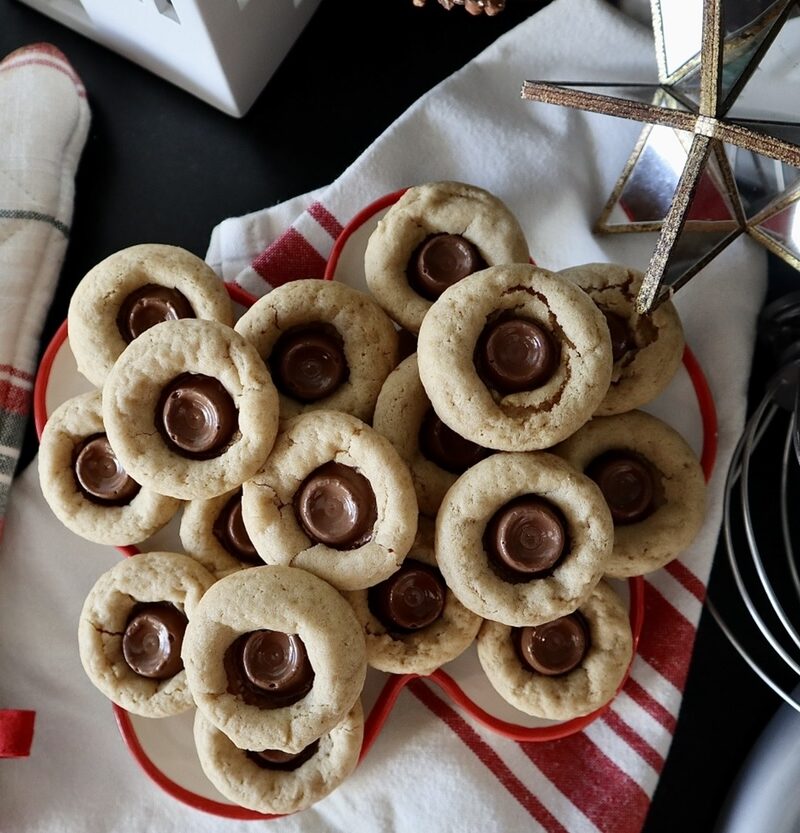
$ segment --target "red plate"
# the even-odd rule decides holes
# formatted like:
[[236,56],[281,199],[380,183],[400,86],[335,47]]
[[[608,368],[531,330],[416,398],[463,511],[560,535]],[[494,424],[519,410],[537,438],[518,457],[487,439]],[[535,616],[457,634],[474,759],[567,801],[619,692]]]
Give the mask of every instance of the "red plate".
[[[113,705],[117,724],[127,747],[146,773],[172,797],[197,809],[230,819],[264,819],[275,818],[227,802],[205,778],[195,752],[192,731],[193,713],[155,720],[139,717]],[[610,703],[584,717],[562,722],[534,719],[509,706],[494,690],[480,667],[474,645],[461,656],[426,678],[481,724],[506,737],[526,741],[551,741],[579,732],[605,712]],[[717,425],[713,399],[700,365],[687,346],[682,371],[660,398],[646,408],[674,426],[698,450],[707,480],[710,476],[716,455]],[[34,390],[34,417],[37,433],[40,437],[49,413],[62,401],[93,388],[78,372],[67,339],[67,323],[63,322],[48,346],[39,367]],[[401,194],[403,190],[382,197],[358,213],[344,229],[334,245],[325,274],[326,280],[346,277],[348,284],[367,290],[363,274],[363,254],[366,241],[381,216]],[[361,760],[379,734],[401,690],[415,675],[389,675],[370,669],[362,700],[367,714]],[[625,582],[611,582],[628,604],[635,651],[643,625],[644,578],[634,577]],[[178,521],[174,521],[142,545],[144,550],[179,550]],[[227,285],[233,301],[241,308],[249,307],[255,299],[235,284]],[[119,547],[125,556],[138,553],[137,547]],[[684,407],[688,400],[696,400],[697,410]]]

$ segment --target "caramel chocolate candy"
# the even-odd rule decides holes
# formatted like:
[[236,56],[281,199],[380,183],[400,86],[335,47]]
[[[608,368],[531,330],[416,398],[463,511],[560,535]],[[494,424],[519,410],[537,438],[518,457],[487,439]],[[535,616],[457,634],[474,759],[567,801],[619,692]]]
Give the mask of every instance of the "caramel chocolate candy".
[[240,490],[227,501],[218,515],[212,527],[212,533],[226,551],[241,561],[251,564],[258,564],[262,563],[246,529],[243,520],[241,503],[243,498]]
[[336,328],[322,322],[290,328],[279,337],[270,354],[269,364],[276,387],[283,393],[303,403],[314,402],[333,394],[349,377],[349,369],[344,351],[344,342]]
[[473,465],[488,456],[491,452],[479,445],[462,437],[446,425],[431,407],[423,418],[418,438],[420,449],[425,457],[450,473],[461,474]]
[[232,397],[217,379],[203,374],[183,373],[171,381],[163,390],[156,409],[156,426],[169,447],[182,456],[192,459],[204,460],[218,456],[231,440],[238,429],[238,413]]
[[412,253],[407,269],[407,279],[412,288],[425,298],[434,301],[451,285],[476,271],[485,268],[486,264],[475,246],[461,235],[438,233],[427,237]]
[[196,317],[194,310],[184,295],[177,289],[156,284],[146,284],[128,295],[121,304],[116,321],[118,330],[125,342],[129,343],[151,327],[164,321]]
[[627,352],[635,347],[635,341],[631,330],[625,318],[602,307],[600,308],[605,317],[608,327],[611,339],[612,347],[612,357],[614,362],[619,361]]
[[514,628],[512,635],[517,653],[525,666],[538,673],[549,676],[563,675],[571,671],[581,663],[590,645],[588,627],[584,618],[580,613],[576,612],[535,627]]
[[138,675],[157,680],[169,679],[184,669],[181,652],[185,629],[188,622],[187,618],[177,607],[167,602],[138,604],[133,610],[127,622],[122,639],[123,656],[128,666]]
[[377,506],[374,492],[367,478],[351,467],[332,461],[317,468],[306,477],[295,494],[293,503],[296,516],[305,533],[314,541],[339,549],[347,550],[358,548],[370,540],[377,517]]
[[611,512],[614,523],[618,525],[632,524],[647,518],[654,510],[655,484],[651,465],[638,455],[624,451],[610,451],[599,456],[587,466],[586,473],[600,488]]
[[260,768],[281,771],[294,771],[315,755],[319,747],[319,740],[317,739],[303,749],[298,753],[291,753],[276,749],[270,749],[258,751],[247,751],[247,757],[254,761]]
[[90,501],[101,505],[120,506],[129,504],[142,488],[125,471],[111,447],[105,434],[99,432],[84,439],[76,448],[74,454],[73,469],[79,489]]
[[487,525],[484,535],[484,546],[491,564],[501,577],[514,581],[527,580],[548,575],[567,551],[568,539],[565,522],[556,508],[547,501],[533,495],[525,495],[508,502],[495,513]]
[[228,692],[241,697],[245,703],[266,709],[280,708],[294,704],[306,696],[312,688],[315,674],[308,658],[305,646],[301,638],[297,635],[264,629],[243,634],[230,645],[225,654],[223,661],[228,680]]
[[368,590],[368,603],[371,611],[386,627],[390,633],[394,632],[405,633],[416,631],[428,626],[440,617],[444,609],[446,594],[446,585],[439,571],[419,561],[407,558],[398,570],[391,576]]
[[560,349],[554,337],[539,323],[519,317],[499,317],[484,328],[476,344],[474,363],[479,376],[485,384],[502,395],[532,390],[542,386],[554,375],[560,360]]

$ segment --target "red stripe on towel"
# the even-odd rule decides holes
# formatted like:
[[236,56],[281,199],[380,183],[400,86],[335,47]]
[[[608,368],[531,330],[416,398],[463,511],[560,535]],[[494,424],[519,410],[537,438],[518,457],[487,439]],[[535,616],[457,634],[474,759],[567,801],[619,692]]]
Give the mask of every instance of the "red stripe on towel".
[[529,814],[550,833],[569,833],[540,801],[510,769],[498,755],[457,712],[419,680],[413,680],[408,685],[408,689],[427,707],[446,724],[494,775],[498,780]]
[[312,278],[323,278],[326,261],[308,242],[301,234],[291,227],[252,261],[252,268],[273,287],[280,286],[293,280]]
[[666,571],[682,585],[687,590],[701,602],[705,601],[706,593],[706,588],[702,581],[683,564],[677,559],[669,563],[665,567]]
[[307,211],[334,240],[340,235],[343,230],[343,226],[329,210],[319,202],[314,202],[308,207]]
[[520,742],[520,747],[551,783],[602,831],[610,833],[640,833],[650,802],[649,797],[634,780],[624,772],[582,732],[559,740],[540,743]]
[[689,621],[658,592],[650,582],[645,581],[645,592],[644,596],[645,608],[644,619],[647,624],[641,635],[638,647],[638,654],[679,690],[683,692],[691,658],[696,629]]
[[31,390],[19,387],[12,382],[4,380],[0,380],[0,409],[15,414],[26,416],[29,413],[31,400]]

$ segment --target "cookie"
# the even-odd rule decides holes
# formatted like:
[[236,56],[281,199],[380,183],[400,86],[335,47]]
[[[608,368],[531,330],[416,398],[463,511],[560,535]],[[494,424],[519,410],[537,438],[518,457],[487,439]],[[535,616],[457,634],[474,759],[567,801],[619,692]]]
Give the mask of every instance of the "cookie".
[[365,276],[370,292],[393,320],[412,333],[417,333],[431,305],[445,289],[467,276],[488,266],[529,262],[528,244],[520,224],[506,204],[493,194],[472,184],[450,181],[439,181],[412,186],[392,205],[369,237],[365,252]]
[[268,564],[284,564],[310,571],[341,590],[357,590],[374,585],[397,570],[414,541],[417,526],[418,510],[410,472],[389,441],[370,426],[350,415],[331,411],[313,411],[286,421],[264,466],[243,485],[242,507],[245,526],[261,558]]
[[91,682],[110,700],[130,712],[147,717],[165,717],[186,711],[194,705],[181,658],[181,647],[187,625],[204,593],[214,584],[214,576],[192,558],[183,554],[159,551],[139,554],[120,561],[97,580],[84,601],[78,628],[78,643],[81,662]]
[[109,374],[103,389],[103,417],[108,436],[126,471],[139,482],[167,495],[186,500],[214,497],[238,487],[262,465],[272,447],[278,428],[278,397],[267,368],[254,347],[231,328],[214,321],[187,319],[160,323],[143,333],[124,350]]
[[128,344],[156,322],[182,318],[211,319],[233,327],[234,315],[233,306],[222,281],[205,261],[185,249],[165,244],[139,244],[115,252],[96,265],[81,280],[72,295],[68,311],[68,339],[80,373],[97,387],[102,387],[109,370]]
[[304,570],[281,566],[262,566],[233,573],[218,581],[203,598],[190,619],[181,651],[191,692],[202,715],[241,749],[277,749],[296,754],[341,722],[360,697],[366,673],[365,638],[350,606],[330,584]]
[[190,501],[185,504],[182,512],[179,533],[181,544],[185,552],[199,561],[219,579],[232,572],[263,563],[254,546],[244,525],[241,506],[242,489],[238,488],[214,498]]
[[96,543],[123,546],[140,543],[166,525],[181,506],[180,500],[163,495],[134,481],[126,472],[108,441],[101,413],[101,395],[98,390],[69,399],[56,408],[49,417],[42,433],[38,457],[39,479],[43,495],[54,514],[72,533]]
[[592,416],[608,391],[612,367],[611,341],[606,320],[591,298],[572,281],[532,265],[496,266],[471,275],[446,290],[428,312],[420,329],[417,355],[421,381],[437,415],[457,434],[483,447],[506,451],[528,451],[549,448],[573,433]]
[[641,272],[619,264],[601,263],[589,263],[562,270],[558,274],[573,281],[590,295],[606,317],[612,340],[613,367],[610,388],[596,411],[596,415],[611,415],[639,408],[656,398],[670,383],[682,361],[685,344],[683,328],[678,312],[671,300],[664,301],[652,313],[640,314],[636,311],[635,302],[643,277]]
[[235,329],[254,345],[268,366],[280,397],[280,416],[285,419],[313,410],[322,409],[347,412],[367,422],[371,419],[377,396],[386,377],[398,362],[398,334],[391,320],[368,294],[338,282],[308,279],[292,281],[276,288],[256,302],[237,322]]
[[446,584],[438,568],[434,553],[434,523],[429,518],[420,518],[416,540],[402,565],[392,576],[367,590],[349,592],[345,594],[365,632],[368,665],[387,673],[427,675],[465,651],[473,642],[483,620],[463,606]]
[[613,523],[599,487],[565,460],[548,452],[498,453],[476,464],[457,480],[445,496],[436,519],[435,558],[448,585],[463,605],[481,617],[513,626],[538,625],[573,612],[585,601],[604,573],[613,543]]
[[344,720],[295,755],[278,750],[244,750],[236,747],[226,735],[214,727],[199,710],[195,712],[194,741],[202,769],[213,785],[229,800],[240,806],[265,814],[289,814],[308,808],[331,793],[352,773],[358,762],[364,734],[364,717],[360,701],[356,701]]
[[598,483],[614,519],[614,546],[604,572],[613,577],[621,578],[649,573],[667,564],[687,549],[698,533],[705,517],[706,489],[703,471],[698,456],[678,432],[660,419],[643,411],[636,410],[617,415],[595,418],[553,451]]
[[525,714],[553,720],[567,720],[586,715],[602,707],[614,697],[625,677],[632,658],[633,638],[625,604],[608,582],[601,580],[575,613],[541,625],[516,627],[485,621],[476,641],[479,661],[490,683],[502,698]]
[[412,354],[394,369],[386,379],[377,401],[372,423],[375,430],[387,437],[409,468],[414,484],[420,512],[434,518],[442,499],[447,490],[465,470],[493,452],[455,434],[436,414],[420,380],[416,353]]

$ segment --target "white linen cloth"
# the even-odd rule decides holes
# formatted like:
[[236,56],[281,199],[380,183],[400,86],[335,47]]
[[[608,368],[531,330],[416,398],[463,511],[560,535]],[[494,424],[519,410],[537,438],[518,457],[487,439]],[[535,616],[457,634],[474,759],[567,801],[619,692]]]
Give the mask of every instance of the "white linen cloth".
[[[647,576],[645,628],[628,684],[603,716],[578,735],[548,743],[517,743],[485,730],[423,682],[402,693],[373,748],[353,775],[330,796],[297,816],[266,822],[233,822],[190,809],[165,794],[142,773],[119,739],[107,701],[85,677],[78,659],[75,634],[82,601],[99,574],[119,560],[116,551],[78,540],[62,528],[42,500],[33,465],[16,482],[0,557],[0,667],[4,672],[1,690],[39,710],[36,755],[0,768],[0,829],[15,833],[146,831],[215,833],[265,829],[280,833],[403,831],[548,831],[637,833],[641,828],[672,738],[720,524],[722,479],[743,423],[756,317],[766,286],[766,255],[752,240],[739,239],[676,296],[689,344],[707,373],[719,414],[719,450],[706,523],[695,543],[672,567]],[[499,195],[519,217],[537,264],[553,270],[600,259],[645,268],[655,241],[654,235],[592,236],[590,229],[639,135],[639,124],[519,100],[523,79],[655,80],[656,70],[650,30],[597,0],[555,0],[419,100],[329,187],[246,217],[227,219],[214,230],[206,257],[222,276],[259,295],[273,282],[318,273],[340,228],[362,207],[384,194],[414,183],[447,178],[473,182]]]

